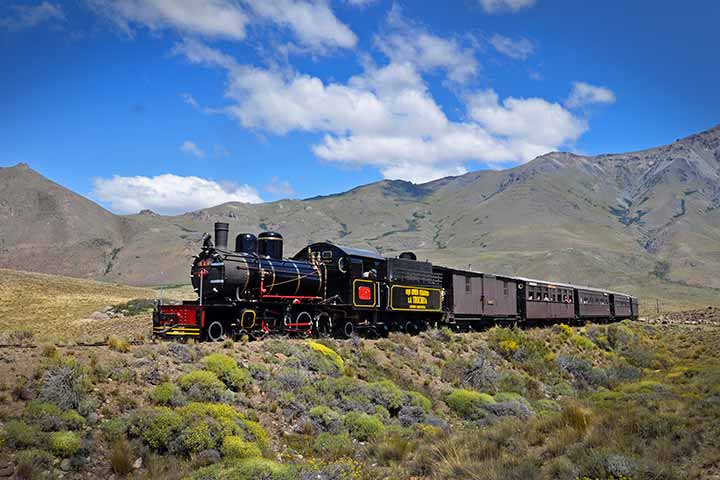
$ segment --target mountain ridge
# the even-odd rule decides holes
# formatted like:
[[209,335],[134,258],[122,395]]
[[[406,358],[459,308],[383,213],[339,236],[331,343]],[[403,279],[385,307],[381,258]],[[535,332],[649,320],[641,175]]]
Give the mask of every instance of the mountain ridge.
[[382,180],[339,193],[300,200],[286,199],[260,204],[227,203],[170,217],[148,212],[119,216],[41,176],[25,165],[0,169],[0,199],[0,219],[6,227],[0,231],[0,266],[64,274],[132,284],[186,283],[188,264],[204,231],[210,230],[214,221],[229,221],[233,235],[242,231],[278,230],[286,236],[286,253],[291,254],[311,241],[330,240],[391,254],[410,249],[438,263],[508,274],[531,276],[645,292],[660,296],[672,290],[703,302],[720,288],[720,279],[714,274],[720,264],[720,125],[666,145],[627,153],[590,156],[555,151],[507,170],[482,170],[417,185],[403,180]]

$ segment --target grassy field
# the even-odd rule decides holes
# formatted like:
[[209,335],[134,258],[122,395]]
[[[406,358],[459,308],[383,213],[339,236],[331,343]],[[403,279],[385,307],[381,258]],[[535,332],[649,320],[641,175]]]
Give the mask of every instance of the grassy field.
[[[18,478],[90,478],[287,480],[294,479],[537,480],[564,479],[706,479],[720,476],[720,332],[715,309],[700,312],[714,321],[689,326],[680,315],[670,325],[632,322],[574,328],[563,325],[525,330],[498,328],[463,335],[440,329],[413,336],[393,334],[387,339],[314,340],[278,338],[255,342],[191,343],[156,342],[146,336],[150,319],[142,299],[157,297],[157,291],[66,278],[4,271],[1,310],[3,335],[21,345],[0,347],[0,460],[0,472],[10,472]],[[104,320],[87,318],[106,307],[133,314]],[[101,339],[109,337],[101,346],[79,346],[79,338]],[[166,297],[186,297],[187,289],[164,291]],[[702,316],[697,311],[687,318],[694,321]],[[21,327],[34,333],[23,337]]]
[[[146,308],[140,312],[132,311],[126,316],[107,319],[90,319],[91,315],[108,307],[120,305],[139,299],[151,300],[159,297],[160,289],[139,288],[60,276],[0,269],[0,336],[16,333],[22,336],[29,332],[37,339],[64,339],[69,341],[92,337],[99,338],[118,332],[128,335],[147,335],[150,328],[150,315]],[[163,297],[174,299],[187,298],[188,288],[163,289]]]

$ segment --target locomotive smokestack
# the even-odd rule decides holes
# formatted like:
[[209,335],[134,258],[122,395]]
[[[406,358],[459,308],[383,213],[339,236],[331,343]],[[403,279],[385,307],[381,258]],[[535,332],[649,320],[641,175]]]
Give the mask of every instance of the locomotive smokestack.
[[214,226],[215,230],[215,248],[222,250],[226,250],[227,248],[229,225],[228,223],[216,222]]

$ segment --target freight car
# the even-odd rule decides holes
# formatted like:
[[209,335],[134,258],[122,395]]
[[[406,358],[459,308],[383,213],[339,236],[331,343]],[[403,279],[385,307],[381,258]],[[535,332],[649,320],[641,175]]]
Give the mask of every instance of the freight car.
[[419,260],[409,251],[396,258],[386,257],[372,251],[323,242],[310,244],[290,258],[283,257],[283,236],[275,232],[263,232],[257,236],[247,233],[237,235],[234,249],[228,249],[228,223],[216,223],[214,238],[206,234],[200,253],[194,258],[191,268],[191,282],[198,298],[179,305],[157,305],[153,315],[153,334],[164,337],[193,337],[204,340],[216,341],[245,334],[257,338],[273,333],[347,337],[361,331],[383,336],[393,329],[413,333],[435,325],[446,325],[459,330],[476,329],[499,322],[520,323],[607,321],[638,317],[638,300],[630,295],[585,287],[443,267]]

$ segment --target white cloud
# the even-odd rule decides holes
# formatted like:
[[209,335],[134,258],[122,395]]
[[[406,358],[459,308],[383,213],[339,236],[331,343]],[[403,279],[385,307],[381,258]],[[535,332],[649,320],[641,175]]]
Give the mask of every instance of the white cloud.
[[181,151],[186,154],[201,158],[205,157],[206,153],[193,142],[189,140],[185,140],[180,147]]
[[196,99],[191,95],[187,93],[182,93],[181,96],[184,102],[196,109],[200,111],[200,106]]
[[203,36],[225,38],[236,40],[243,40],[246,35],[246,27],[249,21],[248,15],[235,2],[228,0],[86,0],[89,5],[99,14],[109,19],[123,31],[129,35],[133,34],[132,24],[142,25],[154,31],[170,28],[176,29],[184,33],[198,34]]
[[575,82],[573,85],[573,89],[565,104],[569,108],[578,108],[586,105],[595,103],[608,104],[613,104],[616,100],[615,94],[608,88],[600,86],[596,86],[583,82]]
[[355,46],[357,38],[350,28],[337,19],[328,3],[322,0],[119,0],[85,0],[99,14],[109,19],[128,35],[133,35],[133,25],[140,25],[155,31],[171,28],[186,34],[193,34],[213,38],[224,38],[234,40],[243,40],[246,36],[248,26],[254,23],[265,22],[286,27],[291,30],[302,44],[315,50],[321,50],[331,47],[351,48]]
[[505,13],[515,13],[523,9],[533,7],[537,0],[479,0],[482,7],[486,13],[494,14]]
[[508,97],[500,104],[498,94],[491,89],[474,94],[468,98],[468,108],[470,116],[492,134],[523,142],[529,145],[537,145],[548,151],[552,146],[563,145],[576,139],[588,129],[585,121],[577,117],[557,103],[552,103],[540,98],[531,98],[523,99]]
[[61,7],[46,1],[35,6],[27,5],[14,5],[9,7],[10,15],[4,18],[0,18],[0,28],[11,30],[20,30],[26,28],[31,28],[43,23],[55,20],[62,21],[66,19],[65,15]]
[[293,31],[302,44],[317,50],[329,47],[353,48],[357,42],[357,38],[350,28],[338,20],[335,16],[327,2],[322,0],[316,1],[290,0],[244,0],[258,17],[289,28]]
[[280,180],[278,176],[274,176],[269,184],[268,184],[263,188],[269,193],[279,196],[283,196],[287,197],[293,195],[295,192],[294,188],[291,185],[288,180]]
[[458,40],[444,38],[431,33],[421,25],[417,25],[404,18],[399,7],[395,4],[390,11],[387,20],[388,28],[386,32],[377,36],[374,43],[393,63],[409,63],[421,71],[430,71],[441,69],[446,71],[449,79],[458,82],[463,82],[474,76],[477,72],[479,67],[473,48],[463,47]]
[[514,39],[498,34],[494,34],[489,40],[492,46],[500,53],[514,59],[524,60],[534,53],[535,47],[533,43],[526,38],[522,37]]
[[312,148],[318,158],[354,167],[373,166],[387,178],[399,178],[419,182],[464,173],[470,160],[494,166],[528,161],[536,156],[572,143],[587,129],[587,124],[560,105],[538,98],[507,98],[502,102],[492,89],[461,97],[466,104],[467,118],[461,121],[450,120],[432,96],[415,66],[407,62],[399,63],[392,62],[384,66],[366,65],[363,73],[349,79],[346,83],[326,82],[306,74],[283,72],[239,64],[231,57],[198,42],[186,41],[175,48],[176,53],[185,55],[190,61],[225,69],[229,78],[225,94],[230,103],[224,110],[244,127],[281,135],[294,131],[322,133],[322,140]]
[[362,8],[367,7],[367,6],[377,2],[377,0],[345,0],[347,1],[345,2],[354,7],[358,7]]
[[94,179],[93,196],[109,205],[112,210],[120,214],[134,213],[147,209],[164,214],[177,214],[230,202],[257,203],[263,202],[256,189],[248,185],[222,184],[214,181],[193,176],[179,176],[171,174],[164,174],[155,177],[137,176],[132,177],[114,176],[110,179],[100,178]]

